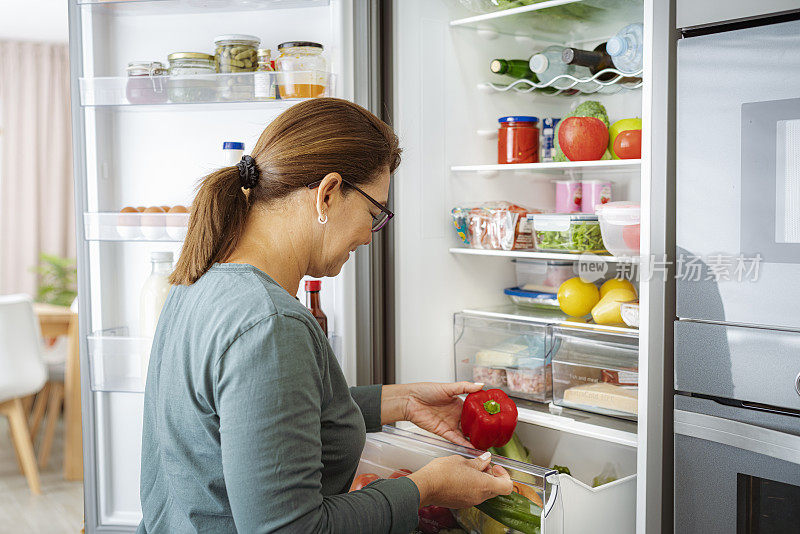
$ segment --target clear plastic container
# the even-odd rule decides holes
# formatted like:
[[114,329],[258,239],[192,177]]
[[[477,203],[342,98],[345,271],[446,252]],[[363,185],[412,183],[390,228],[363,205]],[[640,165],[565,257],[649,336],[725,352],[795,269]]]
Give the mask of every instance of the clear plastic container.
[[598,216],[588,214],[535,214],[527,217],[532,218],[537,250],[544,251],[573,253],[592,252],[605,252]]
[[516,259],[515,261],[517,286],[521,289],[527,291],[536,291],[546,293],[556,293],[563,282],[575,276],[574,267],[574,262],[568,261],[545,261],[536,260]]
[[639,316],[639,302],[627,302],[621,304],[620,309],[621,315],[624,322],[627,325],[634,328],[639,328],[640,323]]
[[627,419],[636,420],[638,411],[638,337],[634,334],[613,334],[574,327],[552,326],[553,362],[553,398],[554,404]]
[[556,293],[549,293],[524,290],[518,287],[504,289],[504,294],[508,296],[512,302],[518,306],[529,308],[553,310],[559,310],[559,306]]
[[284,99],[301,98],[311,98],[323,96],[326,92],[327,76],[327,63],[323,54],[323,45],[313,42],[301,41],[285,42],[278,45],[278,49],[280,54],[276,60],[276,68],[279,73],[278,77],[280,98]]
[[215,75],[216,71],[214,57],[208,54],[195,52],[179,52],[168,55],[169,73],[168,90],[170,101],[186,103],[201,102],[210,102],[217,99],[217,83]]
[[623,202],[613,202],[598,206],[597,212],[602,234],[602,239],[606,249],[616,256],[638,256],[640,251],[640,204],[633,202],[621,201]]
[[547,325],[527,322],[473,316],[465,313],[457,313],[454,317],[456,376],[457,380],[466,380],[485,383],[487,388],[500,388],[511,396],[546,403],[551,397],[549,347]]

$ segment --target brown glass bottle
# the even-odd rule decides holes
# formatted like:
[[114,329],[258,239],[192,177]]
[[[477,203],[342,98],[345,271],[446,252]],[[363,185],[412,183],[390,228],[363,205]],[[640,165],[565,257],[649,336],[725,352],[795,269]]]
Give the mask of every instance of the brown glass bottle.
[[305,282],[306,298],[306,306],[315,318],[319,324],[326,336],[328,335],[327,322],[327,317],[321,308],[320,298],[321,280],[308,280]]

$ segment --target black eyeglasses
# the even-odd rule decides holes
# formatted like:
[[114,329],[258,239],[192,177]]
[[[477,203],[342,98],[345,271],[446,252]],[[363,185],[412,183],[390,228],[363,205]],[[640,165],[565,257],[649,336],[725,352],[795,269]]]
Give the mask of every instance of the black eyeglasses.
[[[370,213],[373,219],[371,231],[374,233],[380,231],[394,215],[392,212],[358,187],[344,179],[341,179],[343,183],[356,190],[374,205],[382,212],[377,216],[373,215]],[[310,189],[318,188],[323,180],[319,180],[306,185]]]

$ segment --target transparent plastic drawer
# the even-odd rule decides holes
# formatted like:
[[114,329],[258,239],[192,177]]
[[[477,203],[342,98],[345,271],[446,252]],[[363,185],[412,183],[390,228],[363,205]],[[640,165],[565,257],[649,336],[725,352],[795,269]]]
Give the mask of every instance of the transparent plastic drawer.
[[87,336],[90,368],[90,382],[92,391],[137,392],[143,392],[146,378],[146,367],[149,360],[152,339],[147,338],[126,336],[127,329],[122,328],[115,330],[107,330]]
[[[370,474],[376,475],[380,478],[395,478],[414,472],[423,467],[435,458],[454,455],[459,455],[468,458],[475,458],[485,452],[453,444],[444,440],[384,425],[382,432],[368,434],[366,442],[355,477]],[[508,471],[515,483],[515,492],[531,500],[531,514],[536,517],[532,519],[531,528],[540,525],[545,512],[554,506],[554,486],[547,482],[548,476],[556,476],[557,471],[497,456],[492,459],[493,464],[502,466]],[[462,527],[475,532],[484,532],[485,523],[492,522],[474,509],[452,511]],[[501,531],[510,534],[520,532],[509,527]]]
[[542,402],[550,401],[552,395],[551,364],[549,357],[550,347],[547,325],[473,316],[458,312],[454,317],[454,344],[456,379],[485,383],[487,388],[499,388],[513,397]]
[[555,404],[633,420],[638,417],[638,336],[631,334],[601,332],[575,327],[552,326],[553,344],[553,399]]

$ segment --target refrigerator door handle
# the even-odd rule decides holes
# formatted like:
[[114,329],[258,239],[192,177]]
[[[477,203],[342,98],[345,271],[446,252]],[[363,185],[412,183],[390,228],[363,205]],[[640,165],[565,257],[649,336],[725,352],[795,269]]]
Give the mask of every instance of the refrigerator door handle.
[[749,451],[800,465],[800,436],[785,433],[729,419],[681,410],[675,410],[674,417],[674,429],[675,433],[726,445],[740,449]]

